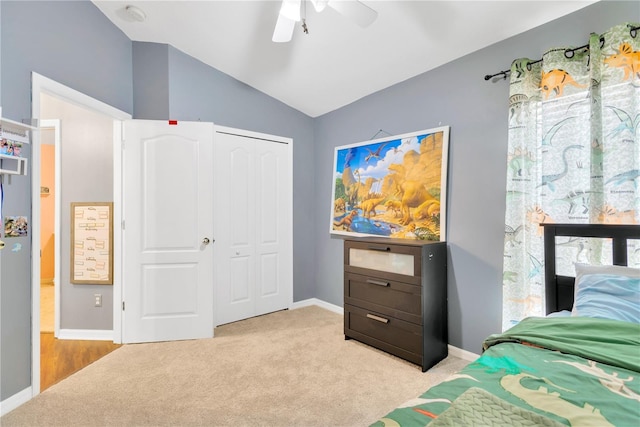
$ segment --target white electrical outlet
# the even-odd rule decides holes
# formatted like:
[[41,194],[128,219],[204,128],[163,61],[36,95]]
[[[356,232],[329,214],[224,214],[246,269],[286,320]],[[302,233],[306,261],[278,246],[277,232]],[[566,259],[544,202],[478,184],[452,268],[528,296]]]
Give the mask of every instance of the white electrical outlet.
[[102,305],[102,295],[100,294],[94,294],[94,306],[97,307],[101,307]]

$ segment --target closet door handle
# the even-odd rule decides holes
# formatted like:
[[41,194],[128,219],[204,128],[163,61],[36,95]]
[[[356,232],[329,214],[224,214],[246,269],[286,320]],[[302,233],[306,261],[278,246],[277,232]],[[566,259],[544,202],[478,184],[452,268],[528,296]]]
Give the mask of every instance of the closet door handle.
[[388,252],[392,249],[389,247],[372,246],[368,246],[368,249],[372,250],[386,252]]
[[390,320],[379,316],[368,313],[366,316],[368,318],[382,323],[387,324],[389,321]]
[[366,282],[370,284],[386,287],[390,286],[389,282],[385,282],[371,279],[367,279]]

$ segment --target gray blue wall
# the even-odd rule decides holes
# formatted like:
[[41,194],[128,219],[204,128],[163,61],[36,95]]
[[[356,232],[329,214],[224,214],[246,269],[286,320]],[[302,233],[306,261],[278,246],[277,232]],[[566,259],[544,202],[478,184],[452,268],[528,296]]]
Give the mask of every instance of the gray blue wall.
[[31,117],[30,91],[32,70],[36,72],[124,111],[132,113],[132,45],[130,40],[118,29],[89,1],[13,1],[2,0],[2,104],[4,116],[18,121]]
[[485,75],[508,69],[513,59],[523,57],[539,59],[545,50],[558,46],[579,46],[587,44],[590,32],[602,32],[619,23],[640,20],[640,2],[601,2],[522,34],[498,43],[382,91],[373,94],[315,120],[316,197],[316,255],[318,264],[316,280],[317,298],[341,305],[343,300],[341,240],[328,237],[328,219],[331,196],[331,176],[334,146],[368,140],[380,129],[395,135],[443,125],[451,126],[449,159],[448,212],[447,236],[448,248],[449,344],[479,354],[483,338],[501,330],[502,298],[502,276],[507,150],[507,112],[509,92],[508,80],[492,83],[484,80]]
[[[316,269],[314,240],[309,238],[309,229],[314,213],[315,196],[312,191],[314,180],[315,163],[313,157],[313,119],[306,115],[254,89],[170,46],[154,43],[134,42],[134,94],[154,93],[156,86],[162,95],[143,96],[134,100],[136,118],[171,119],[189,121],[208,121],[220,125],[293,138],[294,187],[293,192],[293,246],[294,255],[293,264],[294,302],[315,297],[314,274]],[[158,98],[164,98],[167,91],[168,109],[158,107]]]
[[[31,289],[30,282],[31,238],[29,225],[28,237],[7,238],[2,234],[6,246],[0,253],[0,390],[2,399],[6,398],[5,389],[20,391],[30,384],[31,354],[30,342],[31,338]],[[3,218],[9,216],[26,216],[30,219],[31,194],[29,177],[5,175],[0,178],[3,182],[4,198],[2,213]],[[24,143],[21,155],[30,157],[32,148]],[[36,236],[37,242],[41,236]]]
[[165,44],[133,42],[133,96],[133,116],[138,119],[157,119],[169,117],[169,60],[168,56],[169,46]]
[[[329,237],[328,228],[333,146],[370,139],[380,128],[394,135],[441,125],[451,125],[448,219],[449,262],[449,316],[450,344],[477,353],[483,337],[500,329],[504,196],[507,149],[506,142],[508,83],[485,83],[483,75],[508,68],[515,57],[539,58],[543,51],[555,45],[584,45],[590,32],[598,32],[630,19],[640,20],[640,7],[637,2],[602,2],[367,97],[341,109],[314,120],[168,46],[145,43],[132,43],[88,1],[17,2],[2,0],[0,33],[1,53],[0,93],[4,116],[15,120],[30,117],[30,74],[32,70],[140,118],[214,121],[213,123],[294,138],[294,301],[315,297],[342,305],[342,241]],[[31,308],[29,258],[25,251],[10,271],[3,257],[0,296],[2,308],[0,401],[30,386],[30,312]],[[22,200],[7,207],[18,212],[28,211],[29,205]],[[64,325],[81,329],[82,325]]]
[[[2,56],[0,53],[0,101],[2,98],[2,83],[1,85],[2,79]],[[2,21],[2,2],[0,2],[0,24]],[[0,52],[1,54],[2,38],[2,32],[0,29]]]
[[[0,85],[3,116],[18,121],[31,118],[31,72],[34,71],[127,112],[132,112],[132,42],[118,29],[89,1],[64,2],[60,1],[3,1],[0,30],[2,34],[0,53],[2,68]],[[30,245],[28,241],[18,253],[2,250],[2,269],[0,281],[1,315],[0,340],[0,400],[4,400],[31,385],[31,298]],[[12,186],[5,186],[4,214],[27,215],[31,218],[31,185],[29,176],[12,178]]]

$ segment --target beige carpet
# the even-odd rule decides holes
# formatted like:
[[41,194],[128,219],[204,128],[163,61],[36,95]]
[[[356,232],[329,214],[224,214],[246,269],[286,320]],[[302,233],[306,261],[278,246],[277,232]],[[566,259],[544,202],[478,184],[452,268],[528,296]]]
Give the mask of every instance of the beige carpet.
[[430,386],[465,366],[467,362],[450,356],[427,373],[422,373],[419,367],[353,340],[344,340],[342,315],[313,306],[295,310],[279,312],[218,327],[214,339],[130,345],[124,346],[54,386],[0,419],[1,426],[189,426],[196,425],[219,426],[355,426],[369,425],[402,403],[419,395]]

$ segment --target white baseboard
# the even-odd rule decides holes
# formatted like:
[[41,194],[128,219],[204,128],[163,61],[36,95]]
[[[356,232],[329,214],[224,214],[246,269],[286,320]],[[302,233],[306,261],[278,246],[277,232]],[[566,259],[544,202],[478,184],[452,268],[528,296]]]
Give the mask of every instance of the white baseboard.
[[294,302],[290,307],[290,309],[297,309],[313,305],[315,305],[333,312],[343,315],[344,311],[343,307],[338,306],[316,298],[310,298],[302,301]]
[[32,388],[31,386],[27,388],[0,402],[0,416],[3,416],[8,413],[30,400],[31,400],[33,396]]
[[60,329],[57,339],[76,340],[84,340],[107,341],[114,341],[114,337],[113,330],[92,330],[70,329]]
[[451,345],[448,345],[448,349],[449,355],[465,360],[472,362],[476,360],[480,355],[461,349]]

